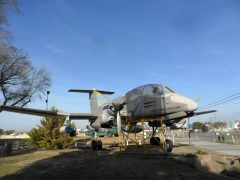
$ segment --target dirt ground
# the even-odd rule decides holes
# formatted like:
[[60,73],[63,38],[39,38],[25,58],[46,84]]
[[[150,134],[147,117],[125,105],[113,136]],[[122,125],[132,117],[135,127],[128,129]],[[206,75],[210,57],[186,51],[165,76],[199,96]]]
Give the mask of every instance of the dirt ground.
[[166,179],[171,180],[186,179],[190,180],[194,179],[213,179],[211,180],[231,179],[225,176],[216,174],[221,172],[214,171],[209,162],[213,161],[216,165],[223,172],[220,167],[226,166],[234,157],[225,157],[225,159],[219,159],[223,155],[215,154],[215,159],[211,153],[188,146],[176,146],[171,154],[166,154],[162,153],[159,147],[145,146],[149,151],[145,151],[141,148],[132,145],[125,152],[119,152],[119,147],[113,147],[114,141],[117,142],[117,138],[102,138],[104,145],[104,149],[100,151],[92,151],[88,145],[88,139],[78,141],[79,149],[72,149],[45,151],[37,151],[30,153],[8,157],[0,158],[0,179],[4,180],[17,179],[32,179],[36,180],[41,179],[55,179],[59,180],[66,179],[112,179],[116,180],[121,179]]

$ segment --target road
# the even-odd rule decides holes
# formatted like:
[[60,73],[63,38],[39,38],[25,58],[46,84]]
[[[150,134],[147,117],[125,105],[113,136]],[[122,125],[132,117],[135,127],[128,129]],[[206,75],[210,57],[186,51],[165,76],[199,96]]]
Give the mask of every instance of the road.
[[[202,148],[213,151],[230,155],[239,156],[240,156],[240,145],[226,144],[222,143],[212,142],[202,140],[198,141],[194,140],[191,140],[191,145]],[[181,144],[188,145],[189,143],[189,141],[185,139],[179,139],[177,142]]]

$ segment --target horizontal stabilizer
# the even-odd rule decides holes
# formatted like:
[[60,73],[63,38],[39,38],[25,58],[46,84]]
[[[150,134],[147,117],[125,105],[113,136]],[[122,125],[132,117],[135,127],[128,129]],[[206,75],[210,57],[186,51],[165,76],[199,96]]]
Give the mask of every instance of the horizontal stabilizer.
[[102,94],[109,94],[110,95],[115,93],[111,91],[110,91],[94,90],[96,89],[90,90],[76,89],[71,89],[67,92],[72,92],[87,93],[91,94],[95,91],[96,91]]

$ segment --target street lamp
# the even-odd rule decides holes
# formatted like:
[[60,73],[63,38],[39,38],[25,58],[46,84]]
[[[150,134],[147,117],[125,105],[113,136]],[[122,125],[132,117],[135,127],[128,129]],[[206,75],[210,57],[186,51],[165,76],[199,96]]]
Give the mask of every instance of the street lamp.
[[46,110],[48,110],[48,97],[50,93],[50,91],[47,91],[47,95],[46,104]]

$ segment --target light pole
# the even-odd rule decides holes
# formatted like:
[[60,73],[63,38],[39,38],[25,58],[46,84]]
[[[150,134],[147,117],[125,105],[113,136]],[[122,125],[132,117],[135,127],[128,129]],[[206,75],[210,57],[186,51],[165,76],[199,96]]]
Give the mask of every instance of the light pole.
[[50,91],[47,91],[47,95],[46,104],[46,110],[48,110],[48,97],[50,93]]

